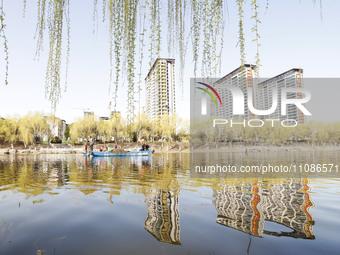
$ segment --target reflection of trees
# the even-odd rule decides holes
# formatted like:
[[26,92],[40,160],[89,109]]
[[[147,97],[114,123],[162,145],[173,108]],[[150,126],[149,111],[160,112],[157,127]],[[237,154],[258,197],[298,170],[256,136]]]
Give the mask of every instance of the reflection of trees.
[[[75,189],[79,190],[85,194],[89,194],[101,189],[104,187],[109,189],[104,192],[116,195],[120,195],[120,190],[124,187],[129,187],[129,191],[135,193],[141,193],[145,195],[152,189],[178,190],[177,173],[182,170],[183,160],[180,155],[173,155],[154,157],[140,157],[118,158],[98,158],[88,159],[82,156],[66,155],[47,155],[21,156],[8,157],[4,160],[0,160],[0,184],[1,190],[12,190],[36,196],[54,188],[61,186],[68,185]],[[187,165],[189,157],[186,158]]]
[[[312,229],[314,221],[308,210],[314,205],[311,201],[308,192],[309,189],[307,180],[292,180],[280,180],[276,182],[260,182],[244,183],[241,185],[225,185],[222,190],[214,190],[214,203],[218,212],[217,223],[233,228],[252,235],[262,237],[264,234],[276,236],[284,236],[307,239],[315,239]],[[290,228],[293,232],[277,232],[264,230],[264,221],[269,221],[277,223]]]
[[35,157],[15,157],[8,161],[0,163],[0,184],[1,190],[7,190],[11,189],[15,192],[21,192],[29,195],[36,196],[45,192],[51,190],[55,187],[65,185],[65,177],[64,172],[67,167],[68,163],[60,159],[46,160],[39,160]]

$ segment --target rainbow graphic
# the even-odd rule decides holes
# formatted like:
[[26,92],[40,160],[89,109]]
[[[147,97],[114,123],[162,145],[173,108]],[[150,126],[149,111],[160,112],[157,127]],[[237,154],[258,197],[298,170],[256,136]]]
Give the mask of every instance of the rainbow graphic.
[[[212,91],[217,97],[219,101],[221,106],[222,106],[222,102],[220,97],[216,90],[211,86],[205,83],[201,82],[195,82],[202,85],[206,87]],[[208,90],[204,88],[198,87],[196,87],[196,88],[201,90],[207,93],[212,99],[215,104],[216,107],[217,105],[217,103],[212,93]]]

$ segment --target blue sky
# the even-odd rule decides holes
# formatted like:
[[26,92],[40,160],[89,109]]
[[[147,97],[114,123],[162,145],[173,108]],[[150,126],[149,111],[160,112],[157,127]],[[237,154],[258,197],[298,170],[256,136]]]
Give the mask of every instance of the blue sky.
[[[303,0],[269,1],[269,7],[266,11],[267,0],[260,1],[260,18],[262,22],[259,28],[261,36],[261,66],[260,73],[261,77],[271,77],[295,67],[304,68],[304,78],[319,77],[339,77],[338,64],[340,57],[340,17],[337,12],[340,8],[340,1],[330,0],[322,0],[322,10],[323,20],[320,16],[320,6],[312,0]],[[93,0],[71,0],[71,50],[69,72],[68,87],[60,102],[56,115],[70,123],[83,115],[83,109],[90,109],[100,116],[109,116],[108,105],[110,98],[108,92],[110,67],[109,62],[109,35],[106,23],[99,22],[97,32],[92,34],[93,20],[92,22]],[[10,55],[9,85],[3,86],[3,74],[4,68],[2,47],[0,52],[1,56],[0,67],[0,116],[24,115],[29,111],[40,111],[48,114],[50,110],[50,103],[45,99],[44,90],[44,81],[48,50],[46,45],[39,61],[34,61],[36,43],[34,37],[37,13],[34,1],[27,1],[26,17],[22,18],[23,0],[4,0],[4,7],[7,27],[6,34],[8,38]],[[311,88],[313,101],[310,105],[310,109],[313,115],[311,120],[340,121],[338,96],[340,89],[339,85],[334,84],[327,86],[315,86]],[[222,76],[240,66],[239,50],[236,46],[238,38],[238,25],[237,8],[234,1],[228,1],[228,11],[226,15],[224,48],[222,60]],[[177,107],[179,116],[189,119],[189,89],[190,79],[193,75],[191,47],[188,47],[184,75],[183,93],[177,82]],[[246,63],[255,63],[255,44],[250,41],[255,37],[251,32],[251,15],[250,10],[245,13]],[[122,84],[119,94],[118,109],[124,113],[126,108],[126,85]],[[164,30],[161,57],[168,57],[166,32]],[[148,54],[146,53],[142,70],[143,81],[147,73]],[[177,76],[178,78],[179,59],[175,56],[177,63]],[[163,29],[167,27],[166,20],[163,19]],[[137,62],[136,75],[140,67]]]

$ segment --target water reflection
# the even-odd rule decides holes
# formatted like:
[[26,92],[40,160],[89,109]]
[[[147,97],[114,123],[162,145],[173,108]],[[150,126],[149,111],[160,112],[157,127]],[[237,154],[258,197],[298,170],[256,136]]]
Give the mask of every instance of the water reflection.
[[[307,179],[297,180],[292,179],[290,180],[277,180],[273,183],[259,181],[255,181],[251,183],[244,183],[241,185],[224,185],[223,189],[219,190],[214,190],[214,203],[218,214],[216,222],[225,226],[233,228],[254,236],[262,237],[265,234],[275,236],[284,236],[296,238],[311,239],[315,238],[312,227],[314,224],[314,220],[312,216],[309,212],[310,207],[314,206],[308,193],[309,189]],[[265,221],[270,221],[290,228],[293,231],[287,232],[283,231],[279,232],[271,230],[265,230],[264,225]]]
[[159,241],[179,245],[177,244],[181,244],[180,239],[179,204],[179,192],[173,190],[165,191],[161,189],[157,190],[151,190],[149,195],[147,197],[147,216],[144,222],[144,226],[146,230],[150,233]]
[[[122,247],[118,254],[132,254],[136,252],[124,252],[129,242],[139,243],[139,249],[144,250],[141,254],[150,254],[149,248],[164,245],[176,247],[186,254],[197,246],[203,249],[210,243],[215,251],[223,252],[226,248],[222,239],[227,235],[231,239],[252,236],[257,240],[294,240],[307,239],[316,241],[327,242],[321,237],[330,229],[325,227],[321,236],[314,227],[315,221],[322,230],[322,222],[326,219],[330,225],[340,227],[340,223],[330,216],[325,218],[323,208],[327,208],[327,214],[339,210],[334,201],[339,201],[339,180],[333,191],[327,191],[328,185],[326,181],[317,183],[330,200],[322,206],[317,202],[318,194],[312,194],[311,179],[262,179],[258,178],[235,179],[190,178],[190,154],[157,154],[149,157],[111,158],[94,158],[90,160],[82,156],[52,155],[30,156],[0,157],[0,250],[4,249],[4,254],[28,254],[33,242],[35,251],[41,248],[49,250],[49,254],[57,247],[57,251],[68,248],[75,250],[76,238],[81,235],[83,246],[78,254],[90,254],[87,243],[101,242],[103,254],[109,254],[112,249],[111,245]],[[30,239],[24,244],[17,246],[17,250],[9,246],[8,240],[15,241],[15,236],[21,236],[18,240]],[[40,217],[45,223],[56,222],[56,227],[47,229],[42,225],[38,225]],[[100,238],[86,236],[85,225],[89,231],[96,231]],[[195,249],[196,253],[208,254],[211,250],[204,252]],[[202,224],[202,236],[196,231]],[[208,240],[205,231],[216,241]],[[263,247],[268,247],[269,243],[262,243]],[[240,245],[240,250],[249,245]],[[66,235],[66,239],[57,239]],[[174,249],[167,253],[176,253]]]

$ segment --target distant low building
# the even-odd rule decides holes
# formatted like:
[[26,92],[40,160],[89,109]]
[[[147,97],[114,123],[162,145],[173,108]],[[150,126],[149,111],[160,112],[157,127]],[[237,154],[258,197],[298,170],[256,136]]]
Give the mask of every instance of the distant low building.
[[49,135],[45,136],[44,136],[43,140],[46,141],[50,140],[51,138],[58,137],[63,141],[67,140],[66,139],[65,136],[65,132],[68,125],[67,126],[66,121],[59,118],[48,117],[46,116],[44,117],[47,119],[47,123],[49,127]]
[[84,117],[86,118],[87,117],[94,116],[94,112],[89,111],[85,111],[84,109]]

